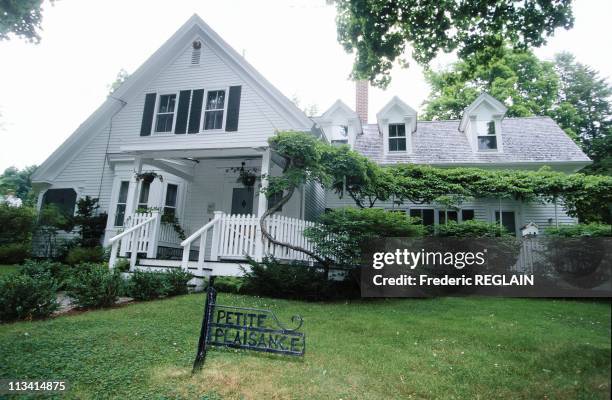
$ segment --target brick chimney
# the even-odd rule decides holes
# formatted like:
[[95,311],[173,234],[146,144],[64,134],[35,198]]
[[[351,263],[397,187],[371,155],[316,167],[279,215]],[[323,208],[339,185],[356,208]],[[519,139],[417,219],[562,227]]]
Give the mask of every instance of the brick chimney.
[[368,89],[369,85],[367,80],[357,80],[356,83],[356,112],[363,125],[368,123]]

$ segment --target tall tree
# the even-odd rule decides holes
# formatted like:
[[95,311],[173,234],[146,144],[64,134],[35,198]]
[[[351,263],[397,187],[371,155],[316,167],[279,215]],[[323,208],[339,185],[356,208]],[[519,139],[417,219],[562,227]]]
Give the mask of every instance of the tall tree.
[[463,60],[459,60],[448,69],[437,72],[427,69],[424,75],[431,88],[431,96],[425,103],[424,119],[457,119],[462,117],[463,111],[483,90],[509,106],[508,116],[546,115],[556,102],[559,85],[559,80],[552,62],[541,61],[529,50],[516,50],[509,48],[495,49],[495,56],[488,50],[477,53]]
[[28,200],[28,195],[30,194],[32,187],[31,177],[38,166],[33,165],[24,168],[20,170],[15,167],[10,167],[5,169],[4,173],[0,175],[0,194],[6,194],[9,192],[13,192],[18,197],[24,201]]
[[565,52],[555,55],[555,67],[559,77],[560,85],[559,97],[557,107],[552,111],[552,115],[557,121],[570,135],[574,135],[587,155],[595,161],[589,170],[610,174],[612,170],[612,86],[594,69],[576,61],[574,56],[569,53]]
[[419,64],[426,65],[441,52],[457,51],[460,59],[487,48],[500,48],[509,43],[516,48],[537,47],[545,43],[547,37],[553,34],[557,27],[572,28],[574,20],[571,7],[571,0],[499,0],[495,1],[481,0],[466,1],[462,0],[336,0],[338,39],[347,52],[356,52],[352,75],[355,79],[368,79],[372,84],[385,88],[390,81],[390,73],[394,60],[406,64],[401,58],[408,46],[412,47],[412,56]]
[[[40,34],[42,19],[42,6],[43,0],[0,0],[0,40],[8,40],[11,34],[34,43],[38,43],[41,39]],[[55,0],[50,0],[51,5]]]

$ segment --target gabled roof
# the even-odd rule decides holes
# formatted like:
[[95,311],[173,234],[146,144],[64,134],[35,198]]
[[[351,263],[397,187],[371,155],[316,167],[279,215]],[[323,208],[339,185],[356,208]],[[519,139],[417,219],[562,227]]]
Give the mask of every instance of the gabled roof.
[[340,110],[349,118],[358,118],[358,114],[342,101],[343,100],[338,99],[332,106],[319,117],[321,120],[325,120],[331,118],[331,116],[339,110]]
[[356,112],[347,105],[341,100],[339,99],[327,109],[322,115],[314,118],[315,121],[321,125],[331,124],[334,114],[341,112],[347,118],[347,122],[351,125],[355,126],[357,135],[362,133],[362,125]]
[[464,110],[462,119],[460,125],[459,130],[464,131],[465,127],[470,116],[481,104],[486,103],[492,107],[498,114],[504,115],[507,111],[507,107],[497,99],[485,92],[483,92]]
[[391,100],[376,114],[377,120],[380,126],[380,121],[386,118],[386,115],[390,112],[395,108],[399,109],[403,116],[414,116],[414,122],[412,127],[412,131],[416,131],[416,121],[417,111],[415,110],[397,96],[393,96]]
[[571,138],[549,117],[526,117],[522,118],[505,118],[502,122],[503,136],[503,152],[474,152],[471,147],[465,134],[458,130],[460,120],[434,121],[419,121],[417,130],[413,135],[413,151],[409,154],[383,154],[383,139],[376,124],[364,125],[364,134],[358,137],[354,149],[380,164],[410,163],[443,166],[503,166],[509,168],[517,167],[521,165],[548,165],[552,166],[564,165],[570,168],[579,169],[591,163],[590,159],[586,156]]
[[32,177],[33,181],[42,182],[51,180],[59,174],[65,165],[69,163],[78,153],[80,149],[92,140],[95,136],[125,104],[141,93],[163,68],[169,64],[196,37],[200,37],[223,58],[227,65],[238,73],[250,86],[254,90],[269,101],[281,115],[291,122],[295,129],[307,131],[312,131],[314,123],[296,106],[258,72],[240,55],[232,48],[195,13],[156,51],[92,114],[77,129],[66,141],[44,161]]
[[416,110],[415,110],[397,96],[393,96],[391,100],[377,113],[377,119],[382,118],[394,107],[398,107],[402,111],[404,115],[415,115],[417,114]]

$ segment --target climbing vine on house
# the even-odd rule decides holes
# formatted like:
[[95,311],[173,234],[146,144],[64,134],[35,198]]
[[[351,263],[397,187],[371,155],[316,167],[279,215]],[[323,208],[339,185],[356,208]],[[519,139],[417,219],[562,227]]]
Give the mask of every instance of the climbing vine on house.
[[288,202],[298,188],[305,184],[316,183],[343,196],[349,196],[359,208],[371,208],[381,201],[392,201],[398,204],[409,202],[419,204],[436,202],[450,206],[449,199],[460,202],[464,199],[477,198],[512,199],[525,202],[536,201],[549,201],[562,204],[569,215],[580,218],[581,222],[611,222],[610,209],[612,202],[612,177],[580,174],[565,174],[544,168],[538,171],[508,170],[489,170],[474,168],[438,168],[409,164],[382,167],[346,146],[331,146],[309,134],[297,132],[281,132],[269,139],[271,150],[285,160],[281,176],[262,176],[269,184],[260,190],[269,198],[273,195],[283,195],[280,201],[266,211],[260,221],[262,232],[267,239],[274,243],[305,253],[321,263],[328,264],[329,260],[300,247],[278,241],[268,233],[264,223],[265,219],[279,210]]

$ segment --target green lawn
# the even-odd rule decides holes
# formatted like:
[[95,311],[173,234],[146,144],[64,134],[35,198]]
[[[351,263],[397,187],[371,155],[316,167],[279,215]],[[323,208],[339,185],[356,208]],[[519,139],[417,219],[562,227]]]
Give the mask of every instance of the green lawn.
[[0,264],[0,276],[13,273],[18,271],[20,267],[19,265],[6,265]]
[[203,371],[194,377],[189,375],[199,332],[204,295],[198,294],[41,321],[0,325],[0,377],[25,378],[64,378],[72,383],[71,398],[168,399],[269,398],[332,399],[492,399],[599,399],[610,398],[610,303],[523,299],[447,298],[421,300],[410,299],[365,301],[346,303],[308,303],[219,294],[218,304],[272,308],[285,322],[292,313],[304,316],[307,345],[304,360],[248,352],[219,350],[210,352]]

